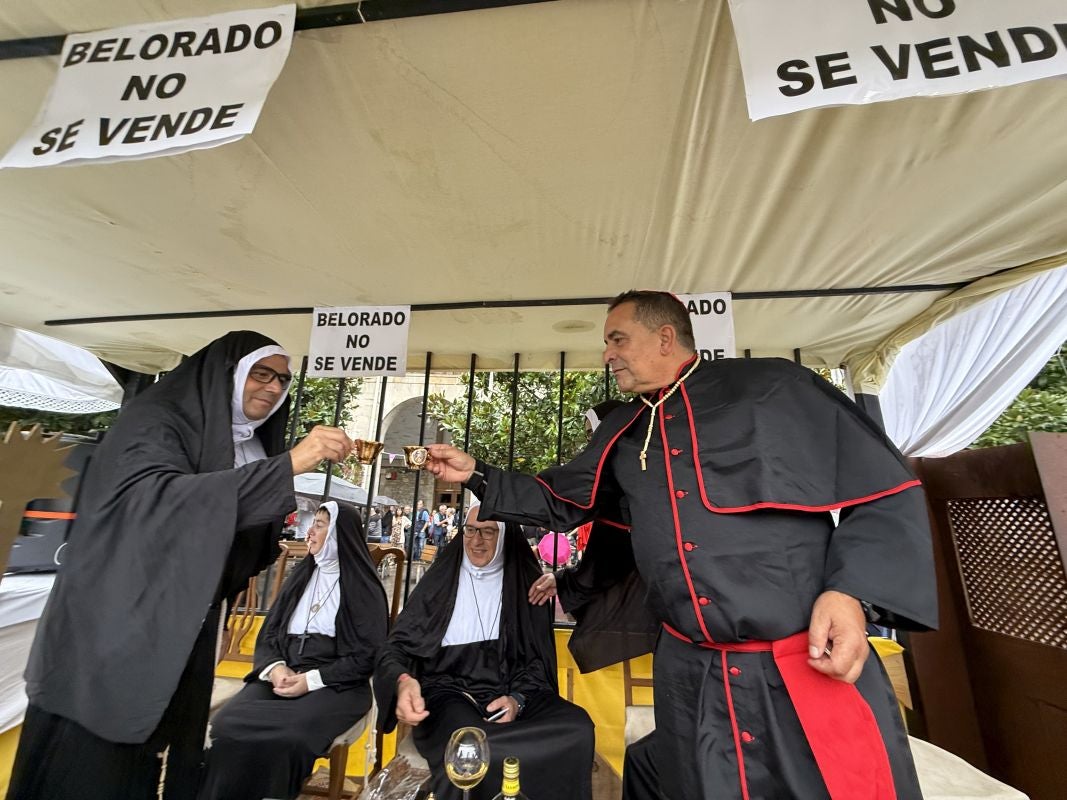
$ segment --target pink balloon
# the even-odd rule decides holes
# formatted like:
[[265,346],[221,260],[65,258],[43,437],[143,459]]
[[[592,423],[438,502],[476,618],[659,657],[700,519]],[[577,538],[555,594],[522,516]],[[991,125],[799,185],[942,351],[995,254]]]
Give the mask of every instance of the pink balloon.
[[571,554],[571,544],[565,535],[560,533],[548,533],[538,542],[538,551],[542,559],[547,563],[553,566],[558,566],[567,562]]

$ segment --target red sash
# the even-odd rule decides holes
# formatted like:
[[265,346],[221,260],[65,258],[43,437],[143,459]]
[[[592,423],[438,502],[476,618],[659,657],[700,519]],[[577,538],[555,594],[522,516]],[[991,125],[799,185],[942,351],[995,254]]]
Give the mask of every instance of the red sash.
[[665,623],[663,628],[674,637],[697,646],[722,652],[724,685],[738,759],[743,799],[748,800],[742,752],[742,739],[735,720],[727,662],[727,652],[771,652],[778,668],[832,800],[895,800],[896,794],[888,756],[882,736],[870,707],[854,685],[830,678],[808,665],[808,635],[806,631],[772,642],[716,643],[694,642]]

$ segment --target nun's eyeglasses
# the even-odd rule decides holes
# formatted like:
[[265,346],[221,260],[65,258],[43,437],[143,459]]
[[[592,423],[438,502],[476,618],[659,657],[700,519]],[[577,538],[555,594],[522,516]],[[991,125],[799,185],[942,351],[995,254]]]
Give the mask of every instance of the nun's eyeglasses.
[[255,365],[249,371],[249,377],[258,382],[265,385],[270,384],[273,380],[277,379],[281,388],[285,389],[292,380],[293,375],[286,373],[280,373],[268,367],[261,365]]
[[469,539],[473,538],[477,535],[482,540],[489,540],[498,535],[499,530],[495,525],[491,528],[480,528],[470,525],[463,526],[463,534],[465,538]]

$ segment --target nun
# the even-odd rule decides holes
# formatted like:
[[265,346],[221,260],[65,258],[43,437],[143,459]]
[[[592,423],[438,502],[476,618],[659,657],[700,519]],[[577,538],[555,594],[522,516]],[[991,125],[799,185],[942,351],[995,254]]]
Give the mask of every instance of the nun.
[[331,500],[320,507],[308,534],[309,555],[290,573],[257,638],[253,667],[242,690],[217,713],[210,726],[205,781],[200,793],[201,800],[253,800],[297,797],[317,758],[327,754],[333,741],[364,716],[371,706],[370,678],[377,652],[387,633],[387,600],[366,546],[358,513]]
[[571,800],[590,800],[594,741],[593,724],[584,710],[559,697],[552,622],[546,611],[527,603],[527,592],[541,572],[518,526],[478,520],[477,505],[469,511],[461,534],[452,540],[415,588],[380,654],[373,683],[387,733],[399,721],[412,726],[415,746],[430,765],[432,788],[438,800],[458,800],[462,795],[446,778],[443,763],[446,745],[454,729],[470,725],[486,731],[492,759],[486,777],[470,793],[474,800],[493,797],[500,788],[503,758],[515,755],[522,765],[522,787],[527,796]]
[[38,628],[26,673],[29,704],[13,769],[9,800],[115,800],[192,800],[198,789],[222,603],[275,558],[283,519],[294,507],[293,474],[313,470],[321,460],[346,458],[352,444],[341,430],[319,427],[288,453],[284,448],[290,370],[287,352],[264,335],[248,331],[229,333],[199,351],[124,406],[84,473],[64,560]]

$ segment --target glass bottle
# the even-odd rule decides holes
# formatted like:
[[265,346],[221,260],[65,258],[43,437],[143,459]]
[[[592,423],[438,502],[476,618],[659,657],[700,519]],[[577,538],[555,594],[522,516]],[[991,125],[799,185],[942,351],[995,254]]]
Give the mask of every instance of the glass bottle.
[[520,769],[519,760],[514,757],[509,757],[504,759],[503,764],[503,779],[501,792],[494,797],[493,800],[528,800],[527,796],[520,791],[520,786],[519,773]]

